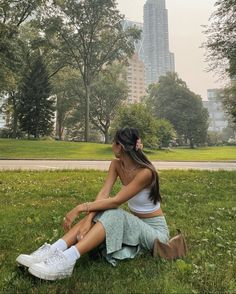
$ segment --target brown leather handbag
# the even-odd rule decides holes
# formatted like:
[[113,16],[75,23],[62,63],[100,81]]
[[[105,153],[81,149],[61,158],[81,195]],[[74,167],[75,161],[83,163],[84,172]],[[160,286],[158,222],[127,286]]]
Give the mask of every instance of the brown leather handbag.
[[160,242],[157,238],[154,242],[153,253],[153,257],[159,256],[160,257],[169,260],[174,260],[176,259],[185,257],[187,253],[187,248],[186,241],[183,235],[180,230],[177,230],[178,234],[172,238],[171,238],[167,244]]

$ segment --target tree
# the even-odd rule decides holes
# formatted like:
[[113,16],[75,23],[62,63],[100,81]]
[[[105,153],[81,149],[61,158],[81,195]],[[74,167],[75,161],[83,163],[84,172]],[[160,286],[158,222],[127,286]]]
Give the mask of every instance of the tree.
[[[56,74],[51,80],[53,88],[52,92],[56,97],[56,135],[57,139],[61,140],[63,136],[65,128],[68,133],[68,127],[72,127],[68,123],[74,115],[75,109],[80,109],[81,105],[82,98],[84,94],[82,90],[82,82],[78,70],[73,69],[69,67],[65,67]],[[73,119],[73,125],[77,125],[75,124],[79,122],[75,119]],[[79,112],[83,113],[83,109]],[[80,120],[82,121],[84,117]]]
[[24,77],[20,91],[20,100],[18,112],[19,112],[19,116],[20,126],[22,130],[27,133],[29,139],[31,135],[35,138],[45,135],[50,135],[52,131],[54,122],[53,123],[54,113],[54,102],[52,98],[50,98],[51,86],[49,82],[49,77],[41,55],[39,55],[28,74]]
[[165,76],[160,77],[159,82],[150,86],[148,92],[147,103],[152,110],[155,116],[159,119],[165,119],[171,122],[177,133],[179,141],[189,142],[192,149],[195,144],[203,143],[206,139],[208,123],[207,125],[208,116],[208,112],[203,106],[201,97],[195,94],[189,90],[185,82],[180,79],[176,73],[170,73]]
[[2,0],[0,4],[0,91],[5,90],[5,83],[6,85],[8,80],[7,77],[11,71],[15,72],[15,67],[20,61],[20,57],[18,57],[18,40],[19,30],[22,24],[26,22],[31,15],[37,11],[44,1],[42,0],[18,0],[14,1],[8,0]]
[[90,110],[91,86],[97,76],[104,66],[116,60],[123,60],[127,56],[131,56],[134,51],[134,41],[140,37],[140,31],[135,28],[130,28],[124,31],[122,27],[122,21],[124,18],[117,9],[115,0],[86,0],[82,1],[70,0],[56,1],[52,9],[48,8],[49,15],[46,20],[48,29],[50,23],[64,43],[63,48],[68,49],[65,53],[69,63],[80,70],[83,81],[85,96],[85,104],[86,108],[85,117],[85,141],[89,140],[89,124]]
[[113,118],[117,109],[120,105],[127,97],[128,91],[127,84],[124,77],[125,73],[123,66],[120,64],[114,64],[111,66],[106,67],[106,69],[101,72],[95,82],[92,86],[91,91],[91,105],[90,118],[92,123],[101,131],[105,138],[105,143],[109,143],[109,130],[112,118]]
[[235,11],[236,4],[236,0],[218,0],[215,4],[216,10],[211,17],[211,23],[207,28],[205,32],[208,38],[205,44],[205,46],[208,51],[208,60],[211,66],[212,70],[222,68],[232,77],[236,74],[236,42],[235,38],[236,28],[236,9]]
[[232,121],[235,125],[236,127],[236,83],[232,83],[232,85],[224,89],[223,96],[223,97],[222,101],[226,111],[232,119]]
[[158,140],[158,144],[160,149],[163,147],[168,147],[170,143],[174,138],[175,140],[176,134],[174,128],[171,123],[167,120],[163,119],[159,120],[157,120],[156,125],[156,132]]
[[[206,48],[208,53],[207,58],[210,65],[210,70],[220,70],[221,74],[229,76],[230,78],[234,80],[236,75],[236,41],[235,37],[236,33],[236,0],[218,0],[215,4],[216,9],[211,18],[211,23],[207,28],[205,32],[208,38],[205,44],[204,44]],[[226,110],[231,116],[236,124],[236,88],[235,83],[227,87],[225,93],[225,97],[223,100]]]
[[57,50],[59,43],[55,44],[40,31],[37,21],[34,19],[20,26],[14,39],[14,56],[12,56],[11,60],[3,59],[6,64],[3,71],[4,75],[1,76],[1,68],[0,71],[0,81],[1,93],[5,98],[4,108],[3,109],[4,113],[8,118],[8,122],[7,126],[9,134],[14,138],[15,138],[18,132],[18,117],[19,89],[22,79],[27,73],[29,69],[32,69],[33,64],[37,58],[39,50],[44,59],[44,63],[46,64],[49,74],[50,79],[60,71],[65,66],[65,62],[61,53]]
[[150,109],[144,105],[138,103],[136,104],[124,105],[118,110],[114,119],[112,123],[112,133],[115,133],[116,130],[125,127],[132,127],[137,128],[144,144],[149,147],[157,147],[158,143],[156,132],[156,119],[150,115]]

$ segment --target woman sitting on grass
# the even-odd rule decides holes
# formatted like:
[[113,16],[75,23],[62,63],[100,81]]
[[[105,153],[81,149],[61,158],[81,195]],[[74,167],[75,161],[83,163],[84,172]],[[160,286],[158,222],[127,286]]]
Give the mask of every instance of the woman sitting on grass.
[[[112,149],[115,155],[116,159],[112,160],[106,180],[101,190],[98,194],[95,201],[78,205],[65,215],[63,226],[67,233],[60,239],[51,245],[46,243],[30,255],[22,254],[17,257],[16,261],[20,264],[29,267],[29,272],[36,277],[47,280],[54,280],[67,277],[72,274],[75,263],[81,256],[102,244],[106,245],[103,253],[108,261],[115,266],[116,260],[135,257],[140,250],[145,250],[152,251],[155,238],[166,244],[169,239],[169,233],[165,218],[160,206],[161,197],[159,189],[159,184],[158,175],[154,167],[142,151],[142,144],[137,130],[133,128],[125,128],[118,131],[114,138]],[[119,176],[123,185],[120,191],[113,197],[109,197],[112,188]],[[72,227],[71,226],[73,222],[83,211],[87,214],[84,218]],[[118,208],[121,205],[127,201],[131,213]]]

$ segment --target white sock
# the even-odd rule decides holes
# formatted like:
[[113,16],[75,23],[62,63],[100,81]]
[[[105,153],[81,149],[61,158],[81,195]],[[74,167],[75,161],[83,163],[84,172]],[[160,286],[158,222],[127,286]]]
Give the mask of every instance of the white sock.
[[52,247],[50,248],[54,249],[58,249],[62,251],[64,251],[68,248],[67,243],[62,239],[60,239],[58,240],[50,246]]
[[80,254],[78,250],[75,246],[73,246],[71,247],[62,253],[66,256],[66,257],[71,263],[74,262],[80,258]]

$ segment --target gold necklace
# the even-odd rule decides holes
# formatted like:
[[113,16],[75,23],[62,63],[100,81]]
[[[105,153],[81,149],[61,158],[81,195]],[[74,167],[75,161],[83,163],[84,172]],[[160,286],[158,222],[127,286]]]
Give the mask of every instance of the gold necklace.
[[137,165],[134,167],[129,169],[125,167],[123,163],[121,164],[123,165],[121,165],[124,170],[128,172],[131,172],[135,170],[140,166],[138,165]]

